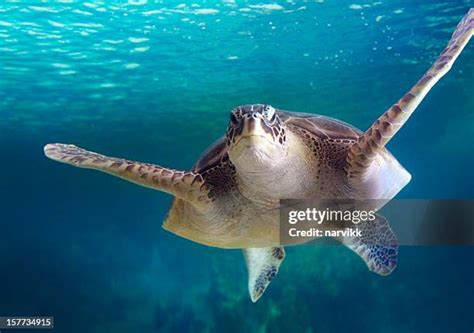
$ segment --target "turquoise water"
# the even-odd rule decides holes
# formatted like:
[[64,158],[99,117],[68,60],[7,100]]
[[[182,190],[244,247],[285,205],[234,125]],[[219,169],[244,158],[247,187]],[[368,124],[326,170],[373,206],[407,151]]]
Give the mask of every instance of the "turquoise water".
[[[472,316],[474,288],[472,284],[474,251],[472,247],[402,247],[396,272],[385,278],[370,273],[359,258],[344,247],[291,247],[278,275],[260,301],[253,305],[248,297],[246,271],[241,252],[203,247],[167,233],[160,226],[171,200],[170,196],[135,186],[101,174],[53,163],[42,156],[42,145],[51,142],[72,143],[110,155],[157,163],[179,169],[189,169],[205,148],[224,133],[230,109],[240,104],[267,103],[283,109],[329,115],[364,129],[404,93],[420,78],[444,47],[457,23],[472,5],[473,1],[298,1],[274,2],[206,1],[201,3],[138,1],[125,2],[23,1],[0,3],[0,148],[1,156],[0,315],[54,315],[58,332],[240,331],[365,332],[471,332],[474,328]],[[471,41],[449,73],[434,89],[388,147],[414,177],[399,198],[473,198],[474,70],[474,48]]]

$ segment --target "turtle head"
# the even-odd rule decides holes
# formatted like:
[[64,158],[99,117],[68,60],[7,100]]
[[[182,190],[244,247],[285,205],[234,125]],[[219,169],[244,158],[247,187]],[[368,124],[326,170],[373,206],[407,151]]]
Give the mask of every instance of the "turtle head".
[[279,159],[287,151],[287,140],[284,127],[275,109],[269,105],[257,104],[251,105],[240,106],[232,110],[226,136],[230,160],[239,168],[251,171],[256,171],[268,166],[276,165]]

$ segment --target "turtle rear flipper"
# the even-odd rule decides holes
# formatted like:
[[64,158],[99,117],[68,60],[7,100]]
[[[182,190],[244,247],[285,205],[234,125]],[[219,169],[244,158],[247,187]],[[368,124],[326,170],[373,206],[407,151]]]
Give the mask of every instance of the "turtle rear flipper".
[[455,30],[447,46],[432,66],[415,85],[410,91],[406,94],[395,104],[377,119],[365,133],[359,137],[357,142],[352,145],[347,157],[346,172],[350,178],[359,178],[368,168],[372,162],[408,119],[434,85],[448,72],[455,61],[469,41],[473,34],[474,28],[474,8],[471,8],[458,25]]
[[254,303],[261,297],[272,280],[276,275],[285,256],[285,252],[283,247],[272,247],[268,248],[253,248],[243,249],[247,265],[249,281],[248,286],[251,299]]
[[50,159],[82,168],[92,169],[104,172],[142,186],[166,192],[191,203],[197,206],[204,205],[208,200],[208,192],[207,187],[200,173],[180,171],[169,169],[156,165],[132,161],[106,156],[83,149],[73,145],[61,144],[49,144],[44,147],[45,155]]
[[376,219],[372,221],[366,221],[354,226],[349,227],[352,229],[360,229],[361,237],[342,237],[336,239],[352,250],[362,258],[368,266],[369,270],[383,276],[388,275],[396,268],[398,253],[398,242],[396,237],[386,219],[382,216],[376,214]]

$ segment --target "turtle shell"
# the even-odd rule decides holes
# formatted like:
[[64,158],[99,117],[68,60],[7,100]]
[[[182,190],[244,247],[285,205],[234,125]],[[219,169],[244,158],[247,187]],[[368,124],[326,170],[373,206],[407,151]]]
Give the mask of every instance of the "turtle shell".
[[325,116],[313,114],[281,111],[279,111],[278,114],[283,122],[287,125],[297,126],[306,130],[318,137],[329,139],[336,139],[357,140],[358,138],[363,132],[351,125],[336,119]]

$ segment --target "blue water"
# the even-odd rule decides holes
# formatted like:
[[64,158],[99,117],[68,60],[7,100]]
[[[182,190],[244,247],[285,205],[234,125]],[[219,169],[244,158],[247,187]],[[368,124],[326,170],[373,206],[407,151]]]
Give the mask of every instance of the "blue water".
[[[347,332],[473,332],[474,326],[473,247],[402,247],[397,270],[386,278],[370,273],[360,259],[346,248],[307,246],[289,249],[279,274],[259,302],[252,305],[247,292],[247,275],[241,252],[208,248],[168,234],[160,227],[172,198],[92,171],[76,169],[45,159],[41,147],[48,142],[72,143],[110,155],[155,163],[179,169],[189,169],[205,148],[224,133],[230,108],[241,104],[267,103],[282,109],[330,115],[364,129],[403,94],[420,78],[444,47],[457,23],[472,5],[473,1],[328,1],[244,2],[231,0],[195,2],[130,0],[101,2],[49,1],[0,2],[0,264],[0,315],[54,315],[57,332],[147,332],[170,331]],[[398,195],[403,198],[473,198],[474,76],[474,47],[471,41],[449,73],[434,89],[388,147],[413,176],[412,182]]]

